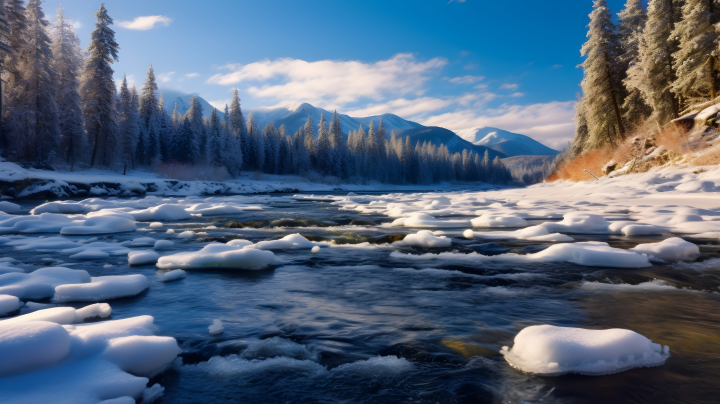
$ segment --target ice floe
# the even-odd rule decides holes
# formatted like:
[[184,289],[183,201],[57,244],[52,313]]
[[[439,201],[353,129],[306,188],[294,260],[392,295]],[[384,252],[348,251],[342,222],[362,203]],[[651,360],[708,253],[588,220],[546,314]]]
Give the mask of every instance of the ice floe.
[[129,211],[128,214],[134,217],[138,221],[174,221],[190,219],[193,215],[186,211],[182,206],[173,204],[163,204],[161,205],[142,210]]
[[486,213],[477,218],[471,220],[471,225],[476,228],[479,227],[500,228],[505,227],[516,228],[528,226],[528,222],[523,218],[518,215],[506,214],[499,215]]
[[170,282],[186,278],[187,272],[181,269],[176,269],[170,271],[164,272],[160,272],[158,276],[161,281],[166,282]]
[[393,246],[434,247],[449,247],[451,244],[451,239],[445,236],[437,236],[428,230],[422,230],[414,234],[409,234],[402,240],[392,243]]
[[670,354],[668,346],[664,347],[633,331],[622,329],[594,330],[546,325],[525,327],[515,338],[513,348],[503,347],[501,352],[511,366],[525,372],[548,376],[554,376],[569,373],[592,375],[606,375],[625,371],[633,368],[658,366],[664,364]]
[[128,264],[131,266],[151,265],[155,265],[160,256],[157,252],[150,250],[145,250],[143,251],[133,251],[128,253]]
[[76,270],[60,267],[48,267],[38,269],[30,273],[11,273],[0,275],[0,294],[12,295],[24,300],[40,300],[52,297],[55,293],[55,288],[60,285],[69,284],[87,283],[92,280],[88,272],[83,270]]
[[312,249],[313,247],[321,245],[320,243],[312,242],[306,238],[299,234],[290,234],[278,240],[268,240],[259,242],[255,244],[245,246],[244,248],[251,248],[261,250],[282,250],[305,249]]
[[640,244],[630,250],[639,253],[645,254],[664,261],[693,261],[700,256],[700,251],[698,246],[694,244],[677,237],[673,237],[657,243]]
[[391,224],[394,226],[417,227],[424,228],[459,228],[471,226],[470,220],[450,220],[438,219],[426,213],[416,213],[406,218],[401,218],[396,220]]
[[174,246],[174,242],[167,240],[157,240],[154,245],[154,249],[157,250],[163,250],[171,248]]
[[275,262],[275,255],[270,251],[264,251],[256,249],[237,247],[219,243],[212,243],[205,246],[202,250],[194,252],[183,252],[162,257],[158,261],[156,266],[160,269],[208,269],[213,268],[255,270],[264,269]]
[[4,294],[0,294],[0,316],[4,316],[12,312],[17,310],[21,307],[22,303],[18,297]]
[[103,301],[127,297],[135,296],[143,292],[149,285],[149,281],[144,275],[138,274],[133,274],[129,275],[118,275],[112,276],[92,277],[90,282],[85,283],[65,284],[56,287],[53,302],[92,302]]
[[211,336],[216,336],[224,333],[224,328],[223,324],[221,320],[215,319],[212,324],[208,327],[208,331]]

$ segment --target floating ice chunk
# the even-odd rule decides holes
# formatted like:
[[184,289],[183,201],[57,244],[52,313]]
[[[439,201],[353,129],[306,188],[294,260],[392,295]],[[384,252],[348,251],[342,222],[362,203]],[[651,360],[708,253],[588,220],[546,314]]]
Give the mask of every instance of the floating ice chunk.
[[167,235],[171,235],[175,234],[175,230],[173,229],[168,229],[166,232]]
[[132,217],[124,213],[106,210],[99,211],[88,214],[88,218],[78,226],[70,226],[64,227],[60,230],[60,234],[65,235],[109,234],[136,231],[136,222]]
[[75,309],[71,307],[61,307],[45,308],[5,320],[0,321],[0,328],[7,325],[33,321],[47,321],[62,325],[69,324],[80,323],[92,318],[105,318],[109,317],[112,311],[110,306],[106,303],[99,303],[84,307],[80,309]]
[[163,227],[163,223],[159,222],[153,222],[149,224],[149,228],[154,229],[160,229]]
[[20,273],[24,272],[24,270],[20,268],[16,267],[11,264],[7,263],[0,263],[0,275],[8,273],[12,273],[15,272]]
[[76,310],[76,316],[75,323],[80,323],[89,319],[96,318],[105,318],[109,317],[112,311],[111,306],[106,303],[97,303]]
[[149,237],[142,237],[121,243],[121,245],[128,247],[151,247],[155,245],[156,239]]
[[20,205],[18,205],[14,203],[6,201],[0,201],[0,211],[11,214],[20,212],[21,208]]
[[657,226],[649,225],[638,224],[634,224],[623,227],[621,231],[623,235],[628,236],[654,235],[659,235],[663,233],[665,229]]
[[208,327],[209,333],[212,336],[219,335],[223,333],[224,332],[224,328],[223,324],[221,320],[215,319],[214,321],[213,319],[213,324]]
[[464,231],[464,237],[471,239],[477,236],[478,237],[489,239],[517,239],[534,241],[555,242],[571,242],[575,240],[567,235],[559,233],[551,233],[545,225],[537,225],[513,231],[476,232],[470,229]]
[[169,204],[163,204],[158,206],[142,210],[133,211],[127,212],[139,221],[173,221],[190,219],[192,215],[179,205]]
[[630,250],[642,254],[646,254],[665,261],[693,261],[700,256],[700,251],[698,246],[694,244],[677,237],[673,237],[658,243],[654,243],[640,244]]
[[109,258],[110,254],[99,249],[86,249],[78,253],[71,255],[70,258],[84,260],[99,260]]
[[90,210],[88,207],[82,204],[73,202],[66,202],[58,201],[56,202],[49,202],[38,206],[29,212],[33,215],[39,215],[44,213],[67,214],[84,214],[89,212]]
[[320,251],[320,247],[318,246],[314,246],[313,248],[312,246],[311,252],[314,254],[318,254]]
[[549,262],[555,262],[559,261],[570,262],[580,265],[587,266],[623,268],[639,268],[651,266],[646,256],[629,251],[610,247],[607,243],[599,242],[583,242],[580,243],[555,244],[540,252],[530,255],[534,260]]
[[[414,227],[437,228],[448,228],[467,227],[471,225],[470,220],[446,220],[438,219],[425,213],[416,213],[405,219],[402,225],[406,227]],[[394,221],[393,225],[395,225]]]
[[285,357],[302,360],[311,359],[315,357],[305,346],[286,339],[277,337],[273,337],[253,343],[242,353],[242,357],[248,359],[264,359],[278,357]]
[[206,362],[202,362],[195,365],[186,365],[182,368],[189,371],[198,370],[209,373],[215,376],[224,377],[236,377],[239,375],[256,375],[264,371],[283,372],[294,374],[318,375],[327,373],[327,369],[321,365],[311,360],[300,360],[284,357],[279,357],[262,360],[248,360],[236,355],[229,355],[224,357],[216,356],[212,357]]
[[664,281],[657,279],[653,279],[653,280],[641,283],[635,285],[622,283],[620,284],[616,284],[596,282],[582,282],[582,289],[608,291],[606,290],[619,291],[667,291],[671,290],[676,291],[681,290],[688,291],[692,291],[692,289],[680,289]]
[[71,302],[104,301],[126,297],[135,296],[147,289],[149,285],[148,279],[144,275],[136,274],[131,275],[120,275],[114,276],[92,277],[90,283],[60,285],[56,287],[53,302]]
[[278,250],[301,249],[310,249],[320,244],[318,243],[312,242],[299,234],[293,234],[285,236],[283,239],[263,241],[243,248],[251,248],[261,250]]
[[414,367],[411,362],[404,358],[399,358],[396,356],[378,356],[362,361],[358,361],[351,363],[340,365],[331,371],[338,373],[345,373],[358,375],[368,377],[390,377],[410,370]]
[[13,246],[16,250],[23,251],[27,250],[46,251],[51,251],[77,247],[77,245],[69,239],[62,237],[48,237],[46,238],[24,238],[11,241],[5,244],[7,246]]
[[[96,242],[90,242],[92,243],[82,244],[74,248],[70,248],[61,250],[60,253],[64,255],[68,255],[72,258],[99,259],[104,259],[111,255],[126,255],[131,250],[118,243]],[[98,253],[100,252],[105,253],[104,256]]]
[[226,245],[241,248],[254,244],[252,242],[247,240],[236,239],[228,242]]
[[403,240],[392,243],[393,246],[437,247],[449,247],[451,244],[451,240],[445,236],[435,236],[430,230],[421,230],[414,234],[408,234]]
[[174,243],[174,242],[167,240],[159,240],[155,242],[154,247],[155,250],[163,250],[168,249],[173,247]]
[[592,375],[604,375],[622,372],[633,368],[658,366],[663,364],[670,355],[668,347],[653,343],[647,338],[633,331],[621,329],[593,330],[545,325],[525,327],[515,338],[512,349],[505,347],[500,351],[511,366],[525,372],[548,376],[554,376],[569,373]]
[[18,297],[4,294],[0,294],[0,316],[4,316],[12,312],[17,310],[21,307],[21,303]]
[[195,236],[195,232],[191,231],[184,231],[177,235],[176,237],[182,239],[190,239],[194,237]]
[[489,227],[493,228],[498,227],[524,227],[528,225],[527,221],[520,216],[508,214],[502,215],[495,215],[487,213],[479,217],[471,220],[472,227]]
[[[141,404],[150,404],[156,401],[163,396],[165,390],[166,389],[157,383],[143,390]],[[133,403],[135,402],[133,399]]]
[[38,216],[16,216],[0,221],[0,234],[23,234],[46,233],[59,233],[63,227],[75,224],[81,224],[86,218],[82,216],[73,218],[68,216],[48,213],[45,213]]
[[76,270],[59,267],[48,267],[38,269],[30,273],[11,273],[0,275],[0,294],[6,294],[14,296],[24,300],[38,300],[52,297],[57,286],[65,284],[77,284],[90,282],[91,278],[87,271],[81,270]]
[[266,268],[275,262],[275,256],[272,252],[253,249],[234,247],[219,243],[212,243],[205,246],[202,250],[195,252],[184,252],[162,257],[158,260],[157,267],[160,269],[197,269],[218,268],[252,270],[258,270]]
[[218,204],[204,203],[190,206],[186,211],[196,214],[201,214],[202,216],[225,215],[239,213],[246,211],[258,211],[263,209],[259,206],[251,206],[231,204]]
[[[0,325],[0,356],[2,360],[0,364],[0,377],[22,373],[53,365],[67,356],[70,351],[71,338],[63,326],[50,322],[33,321],[9,325]],[[7,391],[0,382],[0,391],[3,391],[3,400],[8,400],[9,386]],[[8,402],[13,402],[11,398]]]
[[161,281],[165,282],[169,282],[178,280],[182,279],[186,277],[186,271],[185,271],[181,269],[175,269],[177,270],[172,270],[168,272],[164,272],[159,274],[159,277]]
[[131,266],[154,265],[160,257],[158,253],[150,250],[145,250],[143,251],[133,251],[128,254],[128,264]]

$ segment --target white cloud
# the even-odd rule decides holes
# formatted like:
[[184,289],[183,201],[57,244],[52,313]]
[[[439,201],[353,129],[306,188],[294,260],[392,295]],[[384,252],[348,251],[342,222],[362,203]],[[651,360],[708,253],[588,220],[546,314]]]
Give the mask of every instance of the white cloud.
[[554,69],[558,69],[562,67],[563,67],[563,65],[557,64],[554,65],[550,68]]
[[[229,99],[216,100],[208,101],[208,103],[212,106],[216,108],[220,111],[224,111],[225,106],[230,104],[232,100],[233,99],[227,98]],[[210,112],[211,111],[207,111],[208,117]]]
[[172,71],[174,72],[171,72],[161,73],[157,75],[157,79],[162,82],[165,83],[170,82],[172,79],[172,74],[173,76],[176,72]]
[[517,90],[519,86],[518,84],[510,83],[506,83],[502,85],[501,84],[500,89],[502,89]]
[[456,84],[473,84],[477,82],[481,81],[486,77],[482,76],[477,76],[468,75],[464,76],[451,78],[444,78],[451,83]]
[[516,93],[510,94],[510,97],[523,97],[525,94],[521,92],[514,92]]
[[142,16],[138,17],[131,21],[121,21],[117,23],[120,27],[132,30],[139,30],[141,31],[153,29],[157,26],[169,26],[173,20],[168,17],[160,15],[154,16]]
[[223,85],[233,85],[243,82],[258,83],[247,88],[247,92],[257,98],[263,98],[283,102],[308,102],[322,105],[327,108],[341,107],[347,104],[361,100],[373,100],[379,102],[391,97],[401,97],[408,94],[419,96],[425,92],[425,84],[430,78],[447,64],[447,59],[437,57],[426,62],[417,62],[412,54],[398,54],[389,59],[373,63],[354,61],[327,60],[312,62],[288,58],[277,59],[273,61],[265,60],[244,65],[229,65],[222,67],[232,72],[214,75],[206,82]]
[[474,62],[469,62],[471,63],[467,63],[464,67],[465,70],[471,70],[475,69],[479,67],[479,64]]
[[188,78],[194,78],[200,76],[200,74],[198,73],[193,72],[193,73],[186,74],[185,77]]
[[474,108],[461,109],[451,112],[428,116],[418,123],[430,126],[439,126],[455,131],[468,129],[483,126],[495,127],[529,136],[553,148],[562,149],[566,147],[568,142],[572,140],[575,126],[573,121],[575,101],[562,102],[554,101],[553,102],[533,104],[524,106],[503,104],[497,108],[485,110],[481,112]]

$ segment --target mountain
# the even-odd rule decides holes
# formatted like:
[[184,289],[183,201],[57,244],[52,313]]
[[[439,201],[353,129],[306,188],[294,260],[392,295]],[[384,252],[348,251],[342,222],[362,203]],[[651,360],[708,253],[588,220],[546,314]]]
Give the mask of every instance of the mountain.
[[[260,129],[269,123],[273,123],[277,127],[284,124],[286,128],[286,134],[294,134],[300,127],[304,125],[310,116],[315,126],[314,130],[317,135],[317,126],[320,120],[321,113],[328,123],[332,120],[334,112],[315,107],[307,103],[299,103],[297,104],[291,104],[281,107],[267,107],[248,110],[245,114],[252,112],[255,120]],[[343,114],[338,114],[343,133],[348,134],[350,130],[356,130],[362,124],[366,132],[371,122],[377,127],[382,116],[388,137],[392,130],[398,130],[400,131],[413,128],[422,128],[420,124],[406,120],[392,114],[388,114],[359,118],[353,117]]]
[[480,145],[475,145],[461,138],[452,131],[439,127],[422,127],[406,130],[400,133],[398,137],[404,140],[408,135],[413,146],[419,141],[420,143],[427,141],[437,146],[444,144],[447,146],[450,153],[460,153],[464,150],[472,151],[478,154],[482,157],[487,149],[490,158],[493,159],[497,156],[501,158],[507,157],[505,153]]
[[510,132],[500,129],[489,127],[479,127],[457,132],[458,136],[475,145],[487,147],[502,153],[510,157],[524,155],[556,155],[560,153],[527,136]]
[[[195,95],[203,108],[203,115],[209,117],[213,108],[213,106],[200,96],[196,94],[187,94],[176,90],[161,89],[157,92],[164,96],[164,109],[171,115],[177,102],[178,112],[183,116],[189,108],[191,99]],[[218,110],[218,116],[222,118],[224,115],[223,110]]]

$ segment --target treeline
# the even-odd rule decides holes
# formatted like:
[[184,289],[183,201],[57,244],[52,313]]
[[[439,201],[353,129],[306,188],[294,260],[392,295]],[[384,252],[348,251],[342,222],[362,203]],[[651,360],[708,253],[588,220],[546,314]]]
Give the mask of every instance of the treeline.
[[206,117],[198,99],[193,96],[188,110],[181,114],[176,105],[172,114],[167,113],[151,66],[139,92],[124,79],[118,95],[112,66],[118,59],[120,49],[111,26],[113,21],[103,4],[95,15],[96,22],[87,51],[83,52],[77,35],[60,7],[56,24],[50,26],[43,13],[40,0],[30,0],[25,8],[23,0],[0,0],[0,51],[3,80],[7,83],[2,95],[2,123],[0,137],[4,158],[47,166],[63,162],[71,167],[89,165],[123,170],[141,167],[157,169],[163,165],[178,165],[221,168],[234,177],[245,171],[284,175],[317,173],[347,180],[374,180],[386,183],[419,184],[457,180],[508,183],[512,176],[499,160],[467,152],[451,154],[446,147],[423,143],[411,144],[410,138],[398,139],[394,132],[389,139],[381,119],[377,127],[371,123],[367,131],[361,126],[346,139],[336,114],[328,124],[323,116],[317,126],[310,120],[294,134],[287,134],[284,126],[277,128],[270,123],[260,130],[251,114],[244,118],[237,89],[222,118],[215,107]]
[[720,23],[720,0],[649,0],[646,11],[641,0],[628,0],[618,16],[618,25],[614,24],[605,0],[595,0],[588,27],[588,40],[581,49],[581,55],[587,57],[583,63],[582,96],[576,107],[576,132],[571,151],[576,155],[588,150],[617,145],[628,135],[644,124],[661,127],[683,114],[718,102],[717,96],[720,89],[718,50],[720,39],[716,24]]

